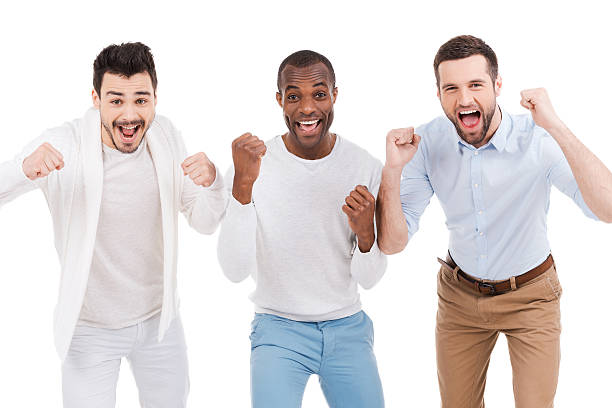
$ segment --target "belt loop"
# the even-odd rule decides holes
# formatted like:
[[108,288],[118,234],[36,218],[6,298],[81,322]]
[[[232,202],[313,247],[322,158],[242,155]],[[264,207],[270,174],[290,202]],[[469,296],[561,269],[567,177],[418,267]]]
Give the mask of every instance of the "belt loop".
[[511,290],[514,291],[517,289],[516,281],[515,276],[511,276],[510,279]]

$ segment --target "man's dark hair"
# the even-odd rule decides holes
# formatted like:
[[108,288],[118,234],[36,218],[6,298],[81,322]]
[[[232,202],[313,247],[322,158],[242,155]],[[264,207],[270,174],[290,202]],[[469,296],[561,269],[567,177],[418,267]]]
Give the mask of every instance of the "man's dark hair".
[[440,85],[440,81],[438,68],[441,63],[445,61],[463,59],[475,55],[481,55],[488,61],[489,74],[494,84],[498,74],[498,66],[496,54],[482,39],[469,35],[461,35],[451,39],[442,45],[439,49],[434,59],[434,69],[438,88]]
[[93,65],[94,70],[93,81],[93,85],[96,92],[99,96],[103,77],[105,73],[107,73],[124,76],[128,78],[139,73],[147,72],[151,79],[154,90],[156,90],[157,84],[157,80],[154,61],[149,47],[139,42],[129,42],[119,45],[113,44],[103,49],[96,58]]
[[308,50],[301,50],[294,53],[285,58],[279,67],[277,79],[277,86],[280,93],[280,81],[281,75],[286,66],[293,66],[299,68],[309,67],[318,63],[323,63],[328,68],[332,83],[332,87],[335,88],[335,73],[331,63],[325,56],[316,52]]

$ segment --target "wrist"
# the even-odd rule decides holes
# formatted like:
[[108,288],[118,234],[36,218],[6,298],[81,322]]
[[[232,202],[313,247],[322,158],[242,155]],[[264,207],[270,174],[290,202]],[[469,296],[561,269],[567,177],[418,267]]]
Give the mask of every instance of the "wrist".
[[370,231],[360,234],[357,235],[357,241],[359,249],[362,253],[364,253],[369,252],[373,245],[375,241],[375,235],[373,227]]
[[386,165],[382,168],[381,181],[381,185],[388,185],[386,186],[395,185],[399,185],[401,178],[403,167],[395,167]]
[[244,183],[236,182],[236,179],[233,184],[232,190],[232,194],[234,198],[242,204],[249,204],[252,200],[252,193],[253,183],[247,183],[249,182]]
[[390,163],[386,161],[383,167],[383,172],[385,172],[389,174],[390,175],[401,175],[401,173],[405,164],[398,164],[400,165]]

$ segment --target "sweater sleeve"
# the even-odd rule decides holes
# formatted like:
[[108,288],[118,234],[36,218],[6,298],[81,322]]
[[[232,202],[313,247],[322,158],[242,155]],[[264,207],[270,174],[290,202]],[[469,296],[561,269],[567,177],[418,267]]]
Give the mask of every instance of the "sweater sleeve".
[[36,183],[28,179],[23,172],[20,157],[18,157],[0,164],[0,206],[4,205],[20,195],[30,191],[37,187]]
[[373,245],[369,252],[365,253],[362,253],[357,245],[356,245],[351,262],[351,274],[364,289],[370,289],[380,280],[386,271],[387,263],[386,255],[381,252],[375,240]]
[[[378,283],[386,271],[387,263],[386,255],[380,251],[375,237],[374,243],[369,252],[364,253],[360,251],[359,247],[355,240],[355,246],[351,262],[351,274],[364,289],[369,289]],[[376,198],[378,191],[381,178],[382,164],[376,159],[376,165],[372,173],[371,179],[368,184],[368,188]]]
[[[227,205],[227,192],[225,187],[223,178],[218,168],[215,165],[216,176],[212,185],[208,187],[204,187],[197,185],[187,176],[183,176],[183,183],[181,197],[181,211],[186,218],[190,226],[200,233],[205,234],[210,234],[214,233],[222,218]],[[187,152],[182,138],[178,135],[181,163],[187,156]]]
[[49,176],[40,178],[34,181],[27,178],[24,173],[22,166],[24,159],[28,156],[44,143],[48,142],[62,154],[68,166],[72,157],[68,155],[70,154],[71,139],[65,135],[63,128],[59,127],[55,129],[50,129],[42,133],[42,135],[32,141],[17,155],[13,159],[0,164],[0,207],[21,195],[38,188],[44,188],[47,182],[50,177],[56,177],[61,171],[54,171]]
[[[256,253],[256,240],[257,218],[255,207],[253,202],[244,205],[239,202],[231,195],[232,183],[228,182],[228,188],[229,202],[220,231],[217,252],[219,262],[226,277],[233,282],[239,282],[245,279],[250,275],[255,279],[257,270]],[[233,180],[233,167],[230,167],[226,175],[226,180]]]

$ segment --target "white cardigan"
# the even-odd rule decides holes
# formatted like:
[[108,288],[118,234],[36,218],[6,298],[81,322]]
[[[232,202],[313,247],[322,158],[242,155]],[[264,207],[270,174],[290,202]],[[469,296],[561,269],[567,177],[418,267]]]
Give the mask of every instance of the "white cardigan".
[[[41,189],[46,197],[53,221],[55,244],[61,264],[61,281],[54,319],[55,346],[62,361],[67,354],[85,295],[95,241],[102,194],[103,172],[100,116],[98,110],[92,108],[81,118],[46,131],[13,160],[0,164],[0,206],[20,195],[37,187]],[[157,114],[146,135],[147,141],[156,170],[160,193],[164,254],[164,279],[163,302],[158,337],[160,341],[178,311],[178,300],[176,283],[178,212],[183,212],[191,226],[199,232],[209,234],[215,231],[225,210],[228,196],[219,170],[212,186],[205,188],[197,186],[184,175],[180,165],[188,155],[180,134],[168,119]],[[48,177],[31,181],[23,174],[22,160],[44,142],[48,142],[63,154],[65,166],[62,170],[52,172]]]

